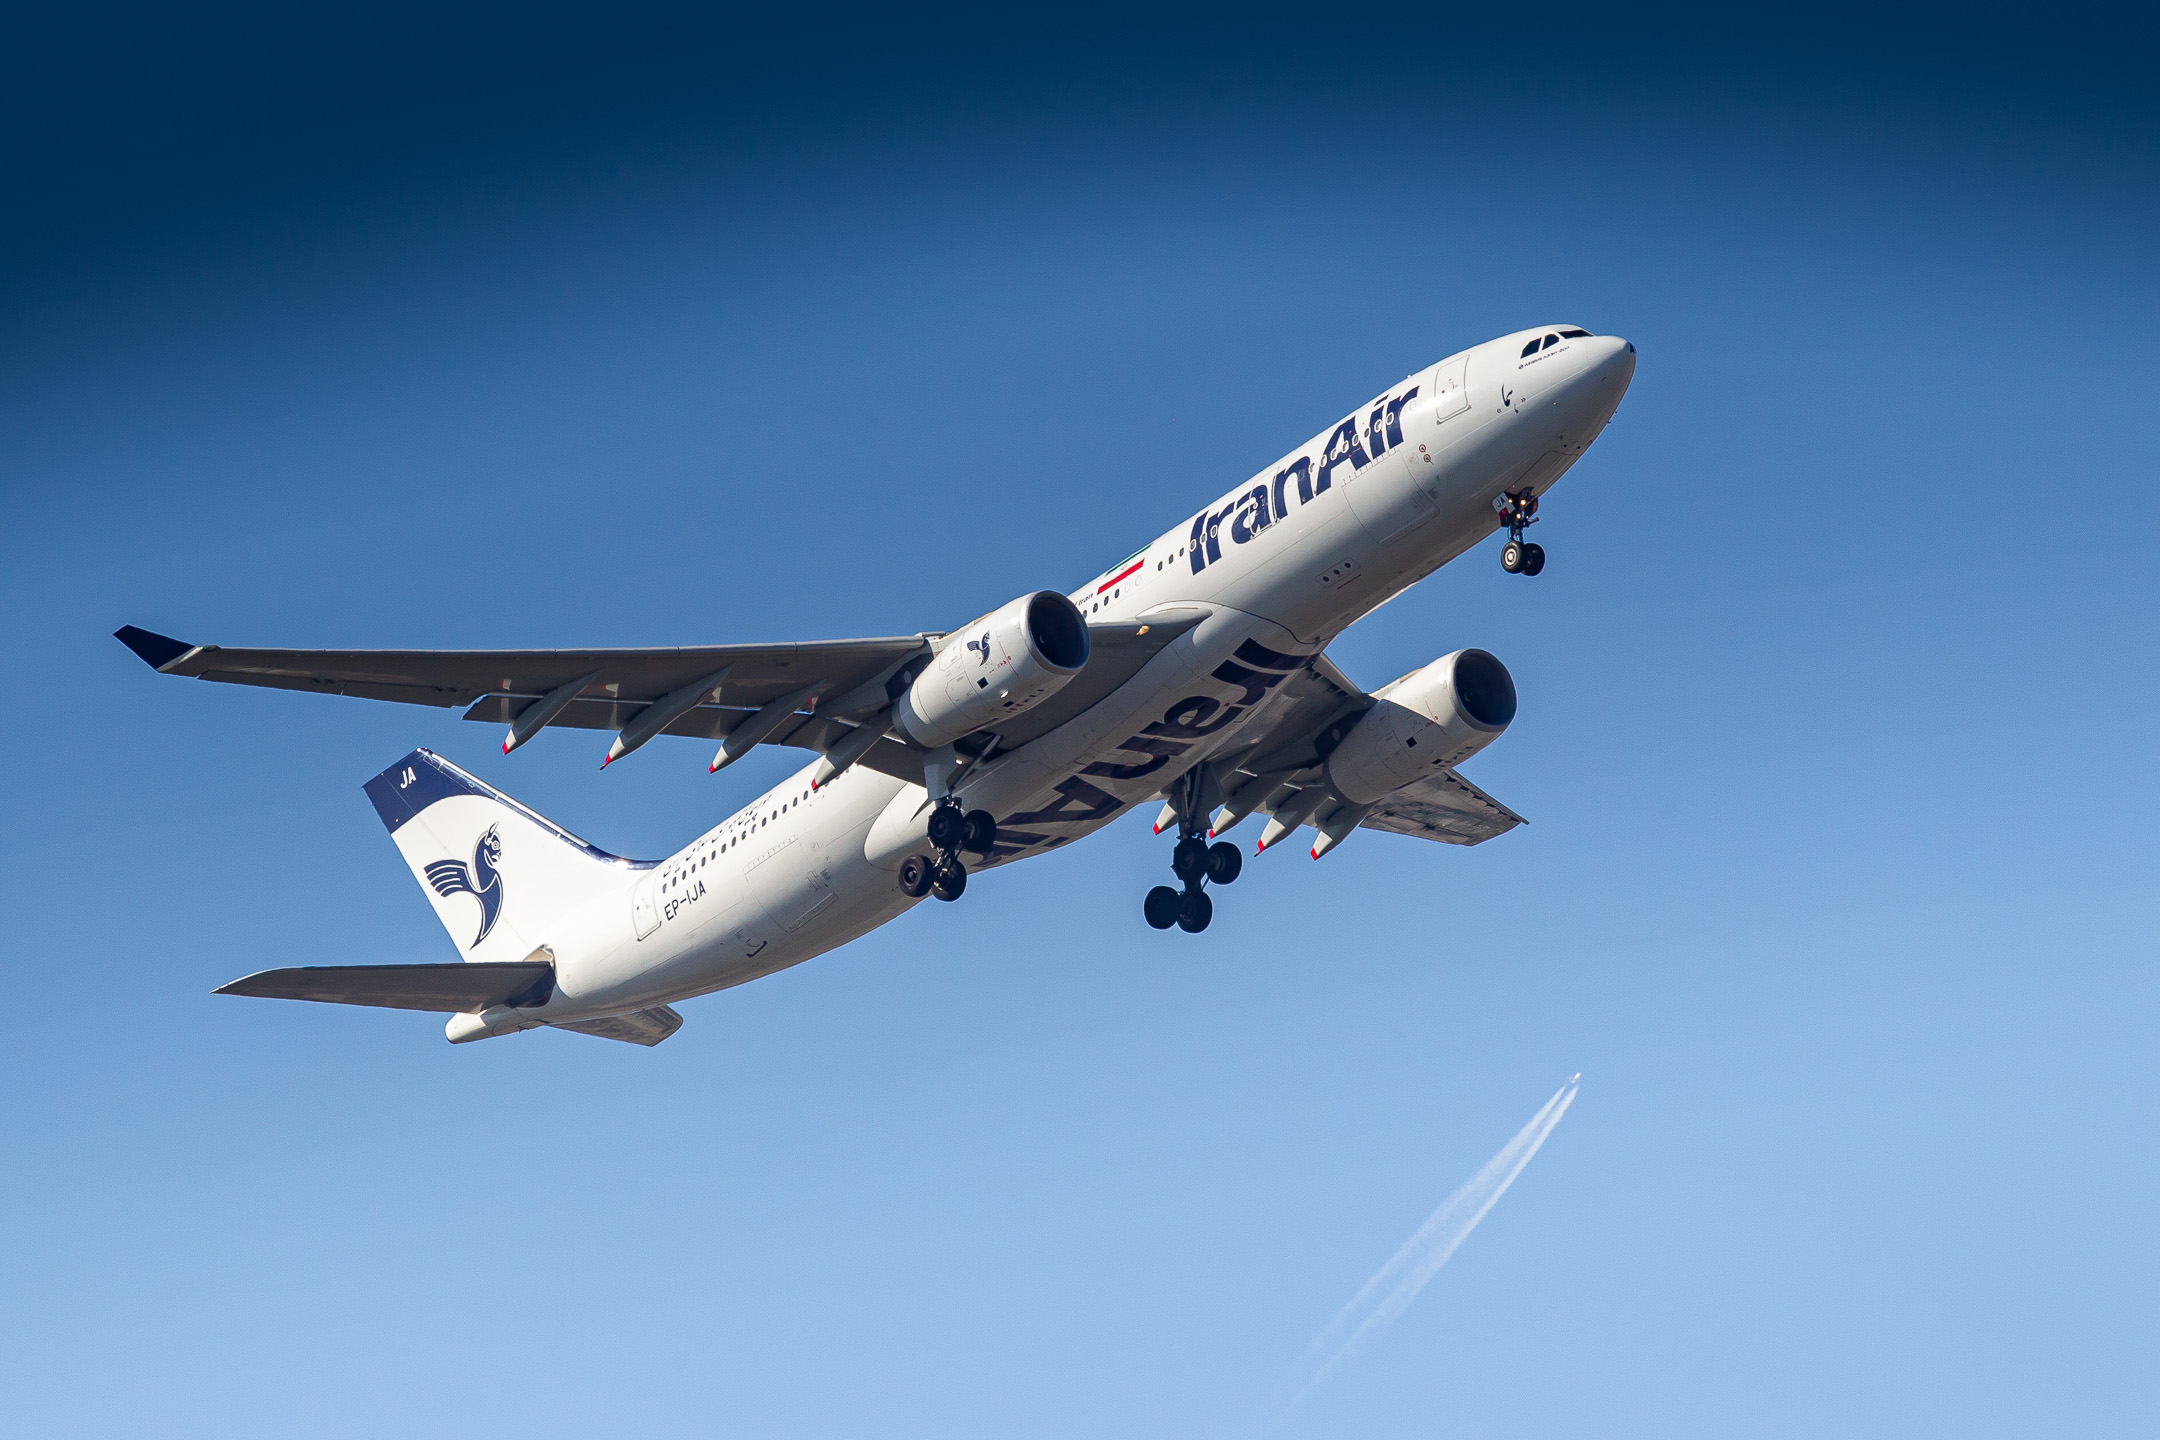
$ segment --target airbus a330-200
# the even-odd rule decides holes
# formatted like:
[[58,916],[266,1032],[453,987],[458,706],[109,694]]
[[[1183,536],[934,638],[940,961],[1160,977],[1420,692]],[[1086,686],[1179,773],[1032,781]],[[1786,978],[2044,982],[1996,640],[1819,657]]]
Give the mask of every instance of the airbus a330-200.
[[1606,427],[1634,376],[1634,345],[1573,326],[1545,326],[1486,342],[1412,374],[1074,591],[1026,594],[947,634],[697,648],[446,652],[265,650],[188,644],[129,625],[117,636],[161,674],[462,709],[466,719],[505,725],[505,755],[550,725],[615,732],[603,766],[662,735],[716,742],[715,771],[767,743],[812,752],[808,765],[663,861],[632,861],[601,850],[427,749],[413,750],[364,787],[462,958],[457,962],[283,968],[246,976],[219,992],[444,1012],[452,1043],[550,1027],[651,1046],[682,1024],[673,1004],[806,962],[904,914],[926,896],[958,901],[971,875],[1074,843],[1137,805],[1161,802],[1156,831],[1174,831],[1170,883],[1145,895],[1146,923],[1196,933],[1210,925],[1214,890],[1238,879],[1244,852],[1221,836],[1257,816],[1263,853],[1309,826],[1316,860],[1362,829],[1468,846],[1503,834],[1522,819],[1457,773],[1457,766],[1503,734],[1518,708],[1512,677],[1491,653],[1460,648],[1368,694],[1327,659],[1325,646],[1354,621],[1503,529],[1506,570],[1535,577],[1546,557],[1526,535],[1542,498]]

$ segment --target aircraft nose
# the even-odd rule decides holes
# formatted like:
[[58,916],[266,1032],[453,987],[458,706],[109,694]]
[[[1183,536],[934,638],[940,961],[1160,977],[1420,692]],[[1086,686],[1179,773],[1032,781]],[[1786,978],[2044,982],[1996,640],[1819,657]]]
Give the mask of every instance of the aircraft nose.
[[1589,342],[1590,353],[1585,369],[1587,376],[1598,382],[1600,389],[1608,386],[1623,393],[1631,382],[1636,363],[1635,345],[1619,336],[1598,336]]

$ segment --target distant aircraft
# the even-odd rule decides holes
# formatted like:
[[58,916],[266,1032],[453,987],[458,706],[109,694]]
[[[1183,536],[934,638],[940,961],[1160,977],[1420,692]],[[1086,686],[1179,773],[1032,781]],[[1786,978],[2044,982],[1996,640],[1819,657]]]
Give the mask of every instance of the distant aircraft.
[[1174,828],[1173,885],[1153,888],[1142,906],[1150,926],[1202,932],[1214,911],[1209,889],[1237,879],[1243,854],[1221,836],[1255,813],[1267,818],[1256,853],[1312,826],[1316,860],[1360,828],[1475,845],[1522,822],[1453,769],[1505,731],[1518,707],[1509,671],[1486,651],[1462,648],[1367,694],[1321,653],[1344,628],[1503,527],[1502,567],[1535,577],[1545,552],[1523,538],[1543,496],[1604,429],[1633,378],[1634,345],[1573,326],[1547,326],[1493,340],[1411,375],[1075,591],[1026,594],[950,634],[709,648],[480,652],[286,651],[191,645],[130,626],[117,636],[161,674],[449,707],[506,727],[506,755],[549,725],[616,731],[602,767],[662,734],[719,741],[715,771],[766,742],[816,752],[815,761],[665,861],[636,863],[602,851],[426,749],[412,751],[364,787],[463,959],[462,963],[283,968],[221,986],[224,993],[450,1012],[446,1035],[457,1043],[546,1026],[651,1046],[682,1024],[670,1003],[740,984],[825,953],[904,913],[926,894],[957,901],[970,874],[1072,843],[1144,801],[1164,800],[1155,831]]

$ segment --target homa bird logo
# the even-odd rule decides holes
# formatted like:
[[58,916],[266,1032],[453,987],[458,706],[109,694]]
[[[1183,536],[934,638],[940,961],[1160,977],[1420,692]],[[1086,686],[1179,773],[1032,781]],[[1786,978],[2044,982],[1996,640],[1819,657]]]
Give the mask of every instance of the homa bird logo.
[[503,880],[497,867],[501,859],[502,847],[497,827],[491,826],[477,840],[469,869],[465,862],[445,859],[430,863],[425,868],[426,880],[439,896],[445,898],[461,893],[473,895],[481,906],[481,926],[471,945],[476,946],[488,936],[500,913],[504,894]]
[[966,642],[966,648],[970,651],[979,655],[978,665],[986,665],[990,658],[990,633],[985,631],[980,640],[970,640]]

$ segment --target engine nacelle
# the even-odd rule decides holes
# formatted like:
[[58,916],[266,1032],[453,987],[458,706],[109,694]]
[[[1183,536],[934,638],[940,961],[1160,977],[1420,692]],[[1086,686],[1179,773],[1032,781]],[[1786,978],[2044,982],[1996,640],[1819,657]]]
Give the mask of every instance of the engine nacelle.
[[1436,769],[1460,763],[1503,733],[1516,714],[1517,696],[1510,674],[1497,658],[1482,650],[1466,649],[1450,654],[1380,690],[1374,704],[1328,756],[1327,773],[1331,786],[1342,798],[1356,804],[1370,804]]
[[1077,606],[1062,593],[1043,591],[1014,600],[955,633],[894,704],[893,717],[898,731],[916,744],[933,749],[1033,707],[1057,692],[1081,670],[1090,655],[1087,625]]

